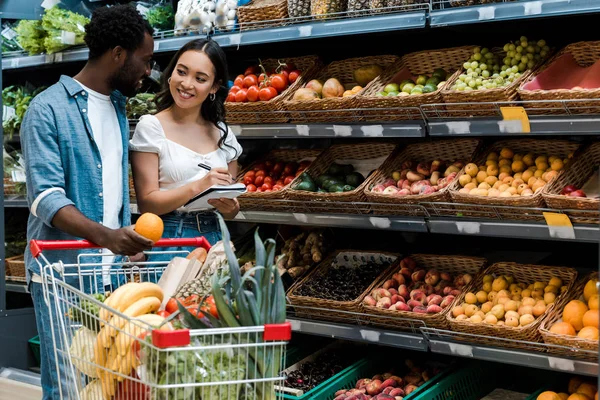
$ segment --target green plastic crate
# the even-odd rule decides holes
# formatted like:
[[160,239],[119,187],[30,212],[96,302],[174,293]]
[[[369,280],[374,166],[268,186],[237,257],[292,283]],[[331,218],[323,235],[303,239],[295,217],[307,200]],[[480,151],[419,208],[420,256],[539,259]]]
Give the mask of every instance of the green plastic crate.
[[[315,399],[324,400],[334,400],[336,391],[346,388],[353,388],[358,380],[362,378],[369,377],[382,372],[382,365],[380,360],[369,359],[362,362],[344,374],[339,376],[326,387],[322,388],[319,392],[315,394]],[[412,400],[417,399],[419,395],[445,376],[451,373],[454,367],[449,367],[438,374],[409,395],[404,397],[404,400]]]
[[37,366],[39,367],[41,363],[40,350],[40,343],[39,336],[35,336],[28,341],[30,347],[37,362]]

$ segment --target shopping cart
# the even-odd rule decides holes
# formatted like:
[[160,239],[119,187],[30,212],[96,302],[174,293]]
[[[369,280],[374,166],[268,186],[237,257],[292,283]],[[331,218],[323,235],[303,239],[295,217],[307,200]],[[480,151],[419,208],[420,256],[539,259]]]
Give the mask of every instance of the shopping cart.
[[[65,281],[76,276],[80,288],[89,283],[106,282],[107,275],[111,278],[105,292],[111,292],[134,280],[141,282],[154,281],[165,270],[168,263],[132,262],[125,258],[123,262],[106,264],[87,262],[92,257],[98,258],[99,253],[80,254],[76,264],[50,263],[43,254],[44,250],[90,249],[98,247],[86,241],[34,241],[30,245],[33,256],[40,266],[45,301],[51,313],[51,327],[61,399],[170,400],[272,400],[280,397],[274,390],[275,385],[281,385],[284,378],[280,373],[281,366],[285,365],[285,347],[291,336],[291,327],[289,323],[273,325],[231,328],[193,329],[173,329],[173,316],[165,319],[158,316],[133,318],[103,303],[100,294],[107,294],[101,289],[89,295]],[[211,247],[204,238],[187,239],[164,239],[155,243],[155,247]],[[147,254],[166,253],[183,256],[189,252],[155,252]],[[96,288],[103,285],[91,285]]]

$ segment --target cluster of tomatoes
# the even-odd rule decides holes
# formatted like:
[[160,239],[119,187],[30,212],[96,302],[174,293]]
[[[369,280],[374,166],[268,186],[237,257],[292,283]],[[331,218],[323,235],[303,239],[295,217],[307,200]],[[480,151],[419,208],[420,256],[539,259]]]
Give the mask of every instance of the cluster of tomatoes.
[[247,102],[268,101],[280,94],[299,78],[301,72],[291,63],[285,64],[281,63],[275,72],[267,73],[262,65],[247,68],[244,74],[236,77],[227,97],[227,102]]
[[178,310],[177,301],[181,304],[193,315],[198,318],[201,318],[205,315],[202,313],[210,313],[213,317],[218,318],[218,313],[213,296],[209,296],[204,299],[197,295],[191,295],[185,298],[171,298],[167,303],[164,310],[159,312],[158,314],[166,318]]
[[309,160],[298,163],[294,162],[280,162],[267,161],[262,163],[257,163],[252,170],[246,172],[243,178],[243,182],[246,186],[248,192],[267,192],[278,191],[282,189],[287,185],[292,182],[294,178],[301,174],[310,164]]

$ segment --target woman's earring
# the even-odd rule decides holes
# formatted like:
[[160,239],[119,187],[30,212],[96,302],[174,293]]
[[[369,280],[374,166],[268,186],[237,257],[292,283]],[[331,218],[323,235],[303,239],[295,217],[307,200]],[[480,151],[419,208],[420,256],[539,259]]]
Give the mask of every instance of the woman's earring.
[[170,86],[171,81],[171,77],[169,77],[167,81]]
[[210,101],[214,101],[216,97],[215,93],[211,93],[209,96]]

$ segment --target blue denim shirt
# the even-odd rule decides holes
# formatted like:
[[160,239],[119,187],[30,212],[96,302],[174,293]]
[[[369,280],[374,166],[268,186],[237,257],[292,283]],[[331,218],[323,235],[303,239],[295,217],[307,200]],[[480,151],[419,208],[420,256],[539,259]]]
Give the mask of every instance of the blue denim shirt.
[[[88,95],[74,79],[63,75],[59,82],[38,95],[31,103],[25,115],[21,129],[21,143],[26,166],[27,198],[30,211],[27,230],[28,243],[31,239],[52,240],[70,240],[77,239],[53,227],[52,221],[56,213],[65,206],[73,205],[84,215],[93,221],[103,223],[103,207],[102,162],[98,147],[94,140],[87,113]],[[129,127],[125,111],[126,98],[118,92],[112,92],[111,97],[114,104],[121,130],[123,153],[122,165],[123,177],[114,177],[123,181],[123,207],[120,213],[121,226],[129,226],[131,218],[129,203],[128,164],[128,151]],[[67,251],[60,250],[43,252],[50,262],[62,261],[67,264],[77,263],[77,256],[81,253],[90,254],[99,250]],[[40,274],[39,266],[27,247],[25,258],[29,281],[32,273]],[[85,262],[101,262],[101,257],[85,258]],[[69,279],[69,284],[77,284],[76,280]]]

